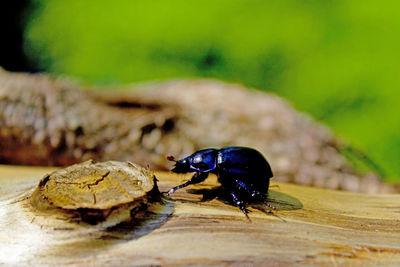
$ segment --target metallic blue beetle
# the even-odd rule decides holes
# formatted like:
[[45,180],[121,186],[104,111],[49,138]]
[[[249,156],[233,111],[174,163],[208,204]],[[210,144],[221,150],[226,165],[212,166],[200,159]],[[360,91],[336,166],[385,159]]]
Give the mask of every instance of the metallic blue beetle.
[[[191,184],[196,184],[202,182],[207,178],[209,173],[213,173],[217,175],[222,188],[230,194],[235,205],[237,205],[246,216],[248,218],[246,206],[247,202],[264,201],[264,195],[268,192],[269,184],[269,180],[273,175],[270,165],[261,153],[254,149],[246,147],[227,147],[220,149],[208,149],[200,150],[189,156],[177,161],[171,156],[167,159],[176,162],[175,167],[171,170],[176,173],[181,173],[196,172],[189,181],[173,188],[168,191],[169,195],[178,189],[185,187]],[[270,208],[275,209],[275,208],[266,203]]]

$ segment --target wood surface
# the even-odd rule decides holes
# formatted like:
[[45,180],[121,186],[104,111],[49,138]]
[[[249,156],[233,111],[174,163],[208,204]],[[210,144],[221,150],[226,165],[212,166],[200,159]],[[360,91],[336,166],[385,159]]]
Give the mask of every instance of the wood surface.
[[[71,227],[49,223],[49,218],[34,213],[29,207],[27,198],[43,176],[55,168],[10,166],[0,165],[0,265],[11,266],[65,265],[88,266],[179,265],[254,265],[281,266],[286,265],[355,266],[400,265],[400,196],[395,194],[370,195],[327,190],[282,183],[272,185],[269,196],[271,204],[276,206],[278,211],[273,214],[263,211],[262,207],[250,207],[250,223],[238,209],[217,198],[212,198],[213,189],[217,185],[215,177],[211,177],[202,184],[179,190],[156,209],[132,222],[109,228],[86,225]],[[160,191],[166,191],[189,177],[162,172],[156,172],[159,184]]]

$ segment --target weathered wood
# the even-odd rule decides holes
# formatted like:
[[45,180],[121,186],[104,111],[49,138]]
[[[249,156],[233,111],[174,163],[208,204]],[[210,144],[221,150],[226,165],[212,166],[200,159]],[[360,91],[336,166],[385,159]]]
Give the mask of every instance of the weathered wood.
[[[216,185],[216,178],[212,177],[201,184],[177,191],[163,206],[149,214],[144,218],[138,218],[135,224],[126,224],[108,229],[92,226],[60,227],[49,224],[42,224],[49,218],[36,216],[29,207],[26,198],[44,175],[55,168],[0,166],[0,264],[13,265],[74,265],[83,266],[92,265],[101,266],[202,264],[215,265],[237,265],[250,264],[275,266],[284,264],[333,266],[348,265],[367,266],[389,264],[400,264],[400,196],[392,194],[378,195],[369,195],[326,190],[287,184],[280,184],[270,190],[271,203],[277,206],[279,211],[274,215],[268,214],[253,208],[250,217],[253,222],[249,223],[238,209],[217,199],[202,201],[201,189],[210,189]],[[188,177],[157,171],[160,190],[165,191]]]

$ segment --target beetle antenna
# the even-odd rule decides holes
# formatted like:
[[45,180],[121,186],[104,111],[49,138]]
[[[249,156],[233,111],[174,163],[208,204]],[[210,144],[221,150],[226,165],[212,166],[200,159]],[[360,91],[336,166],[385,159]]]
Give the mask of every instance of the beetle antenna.
[[177,160],[173,157],[175,156],[169,155],[171,156],[167,156],[167,160],[175,162],[177,162]]

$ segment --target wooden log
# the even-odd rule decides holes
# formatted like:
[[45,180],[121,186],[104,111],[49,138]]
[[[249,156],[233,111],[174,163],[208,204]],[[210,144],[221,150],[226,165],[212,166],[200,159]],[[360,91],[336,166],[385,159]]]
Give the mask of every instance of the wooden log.
[[[43,223],[50,219],[36,214],[29,208],[26,199],[43,176],[55,168],[0,166],[0,265],[46,265],[109,266],[154,265],[262,265],[279,266],[283,265],[358,266],[365,266],[391,264],[395,265],[400,264],[400,196],[393,194],[371,195],[328,190],[281,183],[277,187],[273,185],[270,190],[269,201],[279,209],[273,214],[261,211],[254,207],[249,207],[251,222],[247,221],[239,209],[217,198],[211,198],[212,189],[217,185],[215,177],[211,177],[202,184],[179,190],[156,210],[144,217],[112,228],[105,228],[88,225],[78,225],[74,227],[65,227]],[[166,191],[189,177],[163,172],[156,172],[159,184],[160,191]]]

